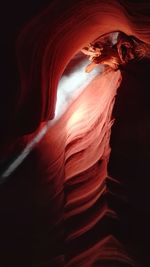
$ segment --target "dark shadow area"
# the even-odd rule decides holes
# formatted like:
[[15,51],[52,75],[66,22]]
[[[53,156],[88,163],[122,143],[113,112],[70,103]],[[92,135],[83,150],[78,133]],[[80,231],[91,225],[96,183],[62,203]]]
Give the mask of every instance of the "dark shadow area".
[[150,185],[149,175],[150,155],[150,112],[149,103],[150,93],[149,89],[150,79],[150,61],[143,61],[135,63],[131,63],[122,71],[123,79],[117,95],[113,112],[113,116],[116,120],[112,128],[111,143],[111,150],[112,148],[109,164],[109,174],[117,179],[124,184],[128,201],[128,212],[122,216],[122,230],[125,234],[125,241],[127,249],[131,250],[135,257],[146,267],[150,266],[149,256],[150,224],[150,211],[149,207],[150,199],[149,191]]

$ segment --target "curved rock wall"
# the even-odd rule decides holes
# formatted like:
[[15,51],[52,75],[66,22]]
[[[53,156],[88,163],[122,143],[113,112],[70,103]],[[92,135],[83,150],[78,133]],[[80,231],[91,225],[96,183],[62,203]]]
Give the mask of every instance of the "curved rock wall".
[[[126,201],[120,181],[125,169],[121,169],[119,177],[116,178],[114,168],[115,160],[119,161],[119,153],[111,158],[112,164],[108,173],[107,168],[110,152],[109,140],[112,123],[111,117],[116,91],[121,81],[121,73],[111,71],[96,77],[88,86],[84,92],[80,95],[56,124],[49,126],[46,134],[42,140],[37,139],[35,146],[20,166],[9,176],[9,180],[1,185],[0,192],[1,228],[1,266],[77,266],[137,266],[128,255],[124,237],[121,232],[124,228],[121,210],[126,210]],[[72,3],[68,1],[54,1],[51,5],[24,27],[17,40],[17,54],[20,77],[19,89],[11,101],[15,103],[10,123],[6,128],[2,127],[1,163],[2,173],[7,165],[36,135],[43,126],[42,122],[47,125],[48,120],[54,118],[57,86],[61,76],[71,58],[88,42],[105,33],[113,31],[120,31],[134,35],[138,38],[150,44],[149,16],[150,10],[150,4],[132,4],[126,1],[113,1],[76,1]],[[131,69],[123,82],[128,84],[128,78],[133,73]],[[132,255],[132,245],[129,249]],[[142,81],[138,86],[142,87]],[[4,113],[1,114],[3,120]]]

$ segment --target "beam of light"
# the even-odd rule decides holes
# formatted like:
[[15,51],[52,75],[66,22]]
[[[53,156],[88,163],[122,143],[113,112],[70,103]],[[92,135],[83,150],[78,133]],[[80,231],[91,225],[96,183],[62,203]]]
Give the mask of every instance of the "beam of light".
[[76,67],[75,67],[73,72],[67,76],[63,76],[59,83],[58,88],[57,98],[56,109],[56,114],[55,118],[51,121],[49,121],[47,125],[43,127],[37,135],[32,139],[18,156],[14,159],[12,161],[8,167],[4,170],[0,178],[0,184],[6,182],[8,177],[15,171],[17,167],[21,165],[22,163],[33,149],[37,143],[39,143],[41,140],[45,135],[49,127],[51,127],[64,113],[68,107],[77,97],[94,78],[102,69],[98,68],[96,68],[93,72],[89,73],[91,74],[85,73],[85,69],[86,65],[90,62],[88,60],[84,60],[81,64]]
[[18,157],[13,160],[7,168],[2,174],[0,178],[0,184],[5,183],[7,179],[25,159],[29,154],[37,143],[39,143],[42,138],[43,138],[47,131],[48,126],[46,124],[35,137],[29,143],[24,149],[18,156]]
[[102,72],[103,68],[99,66],[94,69],[91,73],[86,73],[85,70],[86,66],[89,64],[89,60],[85,59],[87,60],[84,60],[75,68],[71,74],[63,76],[60,81],[58,87],[57,95],[57,99],[55,115],[55,121],[57,121],[63,114],[67,109],[69,106],[79,95],[86,87],[98,74]]

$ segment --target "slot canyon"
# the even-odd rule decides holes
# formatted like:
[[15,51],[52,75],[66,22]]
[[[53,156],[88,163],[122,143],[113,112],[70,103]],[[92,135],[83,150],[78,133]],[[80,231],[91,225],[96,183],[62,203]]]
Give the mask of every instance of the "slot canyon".
[[[0,95],[0,267],[6,267],[150,267],[150,180],[150,80],[150,3],[146,1],[108,0],[59,0],[19,1],[15,0],[10,3],[5,2],[2,11],[3,28],[2,33],[2,79]],[[92,72],[85,72],[89,62],[88,56],[82,53],[83,48],[99,39],[111,38],[114,48],[118,34],[132,38],[137,45],[137,49],[141,54],[140,45],[145,48],[141,58],[134,58],[114,69],[105,63],[96,65]]]

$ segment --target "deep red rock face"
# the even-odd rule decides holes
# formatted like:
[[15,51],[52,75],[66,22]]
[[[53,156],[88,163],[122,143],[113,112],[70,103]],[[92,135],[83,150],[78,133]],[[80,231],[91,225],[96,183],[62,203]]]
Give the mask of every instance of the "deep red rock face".
[[[16,40],[19,88],[12,99],[13,106],[7,113],[7,118],[11,109],[10,123],[6,123],[2,129],[1,164],[0,211],[0,249],[1,253],[0,266],[42,266],[61,267],[128,266],[149,266],[149,253],[146,243],[150,238],[148,196],[149,183],[148,179],[149,167],[149,94],[148,89],[149,79],[149,60],[129,64],[121,71],[115,71],[111,70],[94,76],[84,89],[68,106],[58,120],[55,120],[56,98],[58,83],[68,64],[81,48],[103,34],[115,31],[121,31],[129,35],[133,35],[146,43],[150,44],[149,16],[150,12],[150,4],[134,4],[111,0],[109,1],[76,1],[72,3],[68,1],[55,1],[25,26]],[[3,112],[1,121],[5,121]],[[76,61],[76,69],[80,65]]]

